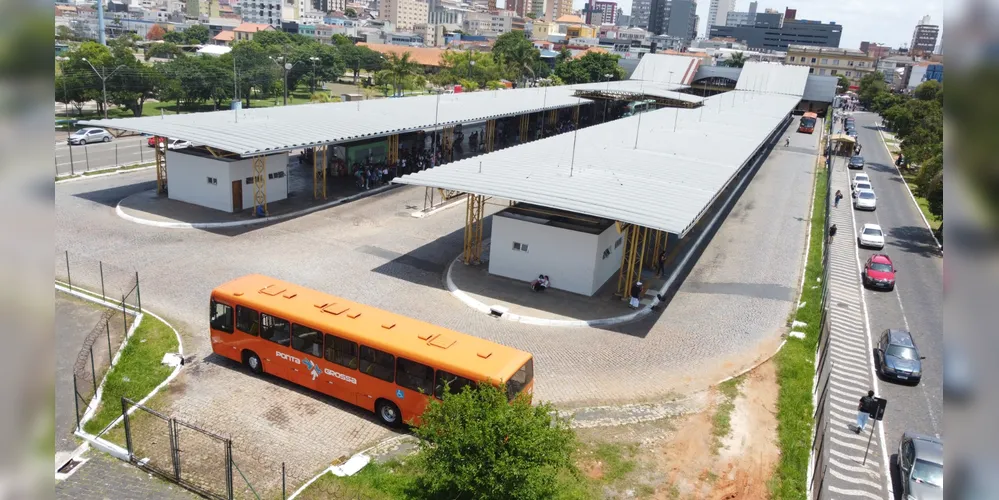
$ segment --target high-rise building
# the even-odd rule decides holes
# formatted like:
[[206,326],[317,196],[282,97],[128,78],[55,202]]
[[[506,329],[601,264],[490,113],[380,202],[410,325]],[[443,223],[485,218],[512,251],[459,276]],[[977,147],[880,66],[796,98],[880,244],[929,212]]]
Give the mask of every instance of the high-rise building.
[[838,47],[842,33],[842,26],[833,22],[823,23],[819,21],[799,20],[788,21],[780,23],[781,13],[758,13],[755,26],[711,26],[709,37],[733,38],[743,42],[751,49],[758,49],[786,51],[790,44],[829,47]]
[[757,1],[750,2],[749,12],[745,12],[729,11],[724,21],[724,26],[751,26],[755,25],[755,21],[757,10]]
[[631,20],[630,26],[648,29],[651,9],[652,0],[633,0],[631,12],[630,16]]
[[572,15],[572,0],[547,0],[545,10],[545,21],[550,23],[564,15]]
[[531,0],[506,0],[506,10],[514,11],[518,16],[525,17],[530,12]]
[[667,11],[669,0],[651,0],[648,23],[648,30],[654,35],[663,35],[666,30],[668,22],[667,15]]
[[412,30],[415,24],[427,23],[429,15],[429,6],[425,0],[380,0],[380,7],[378,13],[378,19],[392,23],[399,30]]
[[914,30],[909,48],[909,54],[918,55],[932,53],[936,47],[939,33],[939,26],[931,23],[930,15],[922,18],[916,26]]
[[707,22],[706,32],[710,31],[711,26],[718,25],[726,25],[727,13],[734,10],[735,0],[711,0]]
[[798,45],[792,45],[787,48],[786,64],[808,66],[810,74],[825,76],[844,76],[849,80],[852,88],[856,87],[863,76],[876,71],[876,62],[873,57],[859,50]]
[[596,1],[594,4],[594,9],[590,24],[616,24],[619,9],[616,2],[606,1]]
[[664,24],[664,34],[670,37],[678,39],[685,42],[688,42],[696,37],[696,12],[697,4],[695,0],[670,0],[667,4],[666,22]]
[[615,25],[622,27],[628,27],[631,22],[631,16],[624,14],[623,9],[619,7],[617,10]]

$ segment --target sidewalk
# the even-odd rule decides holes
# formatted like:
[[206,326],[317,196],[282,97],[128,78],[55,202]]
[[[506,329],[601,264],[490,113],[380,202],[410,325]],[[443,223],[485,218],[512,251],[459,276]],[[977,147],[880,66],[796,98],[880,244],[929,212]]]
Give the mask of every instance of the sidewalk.
[[[855,433],[858,400],[870,390],[877,390],[873,379],[872,350],[866,330],[865,311],[862,300],[856,244],[856,232],[850,199],[845,197],[835,209],[830,198],[830,223],[838,227],[837,234],[829,248],[828,272],[829,288],[830,350],[828,356],[832,365],[826,409],[827,425],[825,446],[829,449],[828,469],[823,485],[822,496],[830,498],[867,498],[875,500],[888,498],[887,483],[890,479],[890,469],[886,468],[889,450],[884,449],[883,426],[876,425],[865,465],[863,461],[873,422],[869,420],[866,432]],[[829,192],[849,191],[849,175],[844,158],[834,158]]]

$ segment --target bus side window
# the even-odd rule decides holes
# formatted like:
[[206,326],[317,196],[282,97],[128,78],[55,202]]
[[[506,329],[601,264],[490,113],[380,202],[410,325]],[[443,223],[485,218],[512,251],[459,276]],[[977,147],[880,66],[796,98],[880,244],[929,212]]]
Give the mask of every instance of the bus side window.
[[211,328],[229,333],[233,333],[233,310],[231,306],[213,300],[211,304],[210,321]]
[[356,343],[328,334],[325,337],[325,358],[326,360],[345,367],[356,370],[358,366],[358,347]]
[[427,395],[432,393],[434,382],[434,371],[431,367],[403,358],[397,358],[396,383],[400,386]]
[[289,346],[290,342],[290,326],[287,320],[261,313],[261,320],[262,327],[260,337],[283,346]]
[[242,306],[236,306],[236,328],[241,331],[250,335],[257,336],[259,335],[259,313],[255,310]]
[[366,374],[388,382],[394,382],[395,367],[394,364],[395,359],[393,355],[362,345],[360,347],[360,371]]
[[297,324],[292,324],[292,347],[296,350],[317,357],[321,357],[322,349],[322,334],[311,328]]
[[438,370],[436,378],[435,391],[434,395],[439,399],[443,399],[444,394],[445,382],[447,383],[448,392],[452,394],[457,394],[461,392],[465,386],[475,386],[475,382],[463,377],[458,376],[442,370]]

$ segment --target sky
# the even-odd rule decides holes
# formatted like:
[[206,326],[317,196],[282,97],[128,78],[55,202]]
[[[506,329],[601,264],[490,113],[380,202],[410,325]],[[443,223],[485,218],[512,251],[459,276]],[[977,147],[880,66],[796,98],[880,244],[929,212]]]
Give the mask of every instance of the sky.
[[[858,49],[861,41],[868,41],[886,44],[896,48],[909,44],[915,24],[925,15],[929,15],[933,24],[943,26],[943,2],[938,0],[758,0],[758,13],[769,7],[783,13],[786,8],[798,9],[796,18],[826,22],[833,21],[843,26],[843,30],[840,47]],[[699,0],[697,10],[700,21],[697,34],[703,37],[711,0]],[[748,11],[750,0],[735,0],[735,11]],[[630,13],[632,0],[616,0],[626,15]],[[574,0],[574,8],[581,9],[587,0]]]

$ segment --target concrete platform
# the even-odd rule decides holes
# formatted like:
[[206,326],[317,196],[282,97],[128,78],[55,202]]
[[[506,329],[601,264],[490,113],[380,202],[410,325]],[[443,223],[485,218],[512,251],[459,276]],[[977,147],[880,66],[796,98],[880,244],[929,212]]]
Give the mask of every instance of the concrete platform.
[[289,166],[288,185],[289,191],[287,199],[267,203],[268,217],[254,216],[252,206],[238,213],[229,213],[176,200],[156,194],[155,189],[134,194],[121,200],[116,209],[119,216],[132,222],[147,225],[168,228],[210,228],[231,227],[272,222],[299,216],[385,190],[394,185],[386,184],[365,190],[356,188],[353,177],[327,178],[327,199],[313,199],[312,166],[292,162]]
[[[484,241],[483,246],[482,265],[469,266],[462,263],[459,256],[448,268],[447,284],[450,291],[466,304],[481,312],[488,314],[496,306],[504,309],[503,319],[546,326],[588,326],[592,323],[605,325],[629,321],[639,316],[638,311],[630,308],[627,301],[615,296],[618,274],[613,275],[593,296],[585,296],[552,288],[543,292],[535,292],[530,289],[529,283],[488,273],[489,241]],[[641,300],[639,310],[647,311],[656,295],[665,282],[665,278],[656,278],[654,272],[647,269],[643,271],[642,281],[648,285],[646,296]]]

